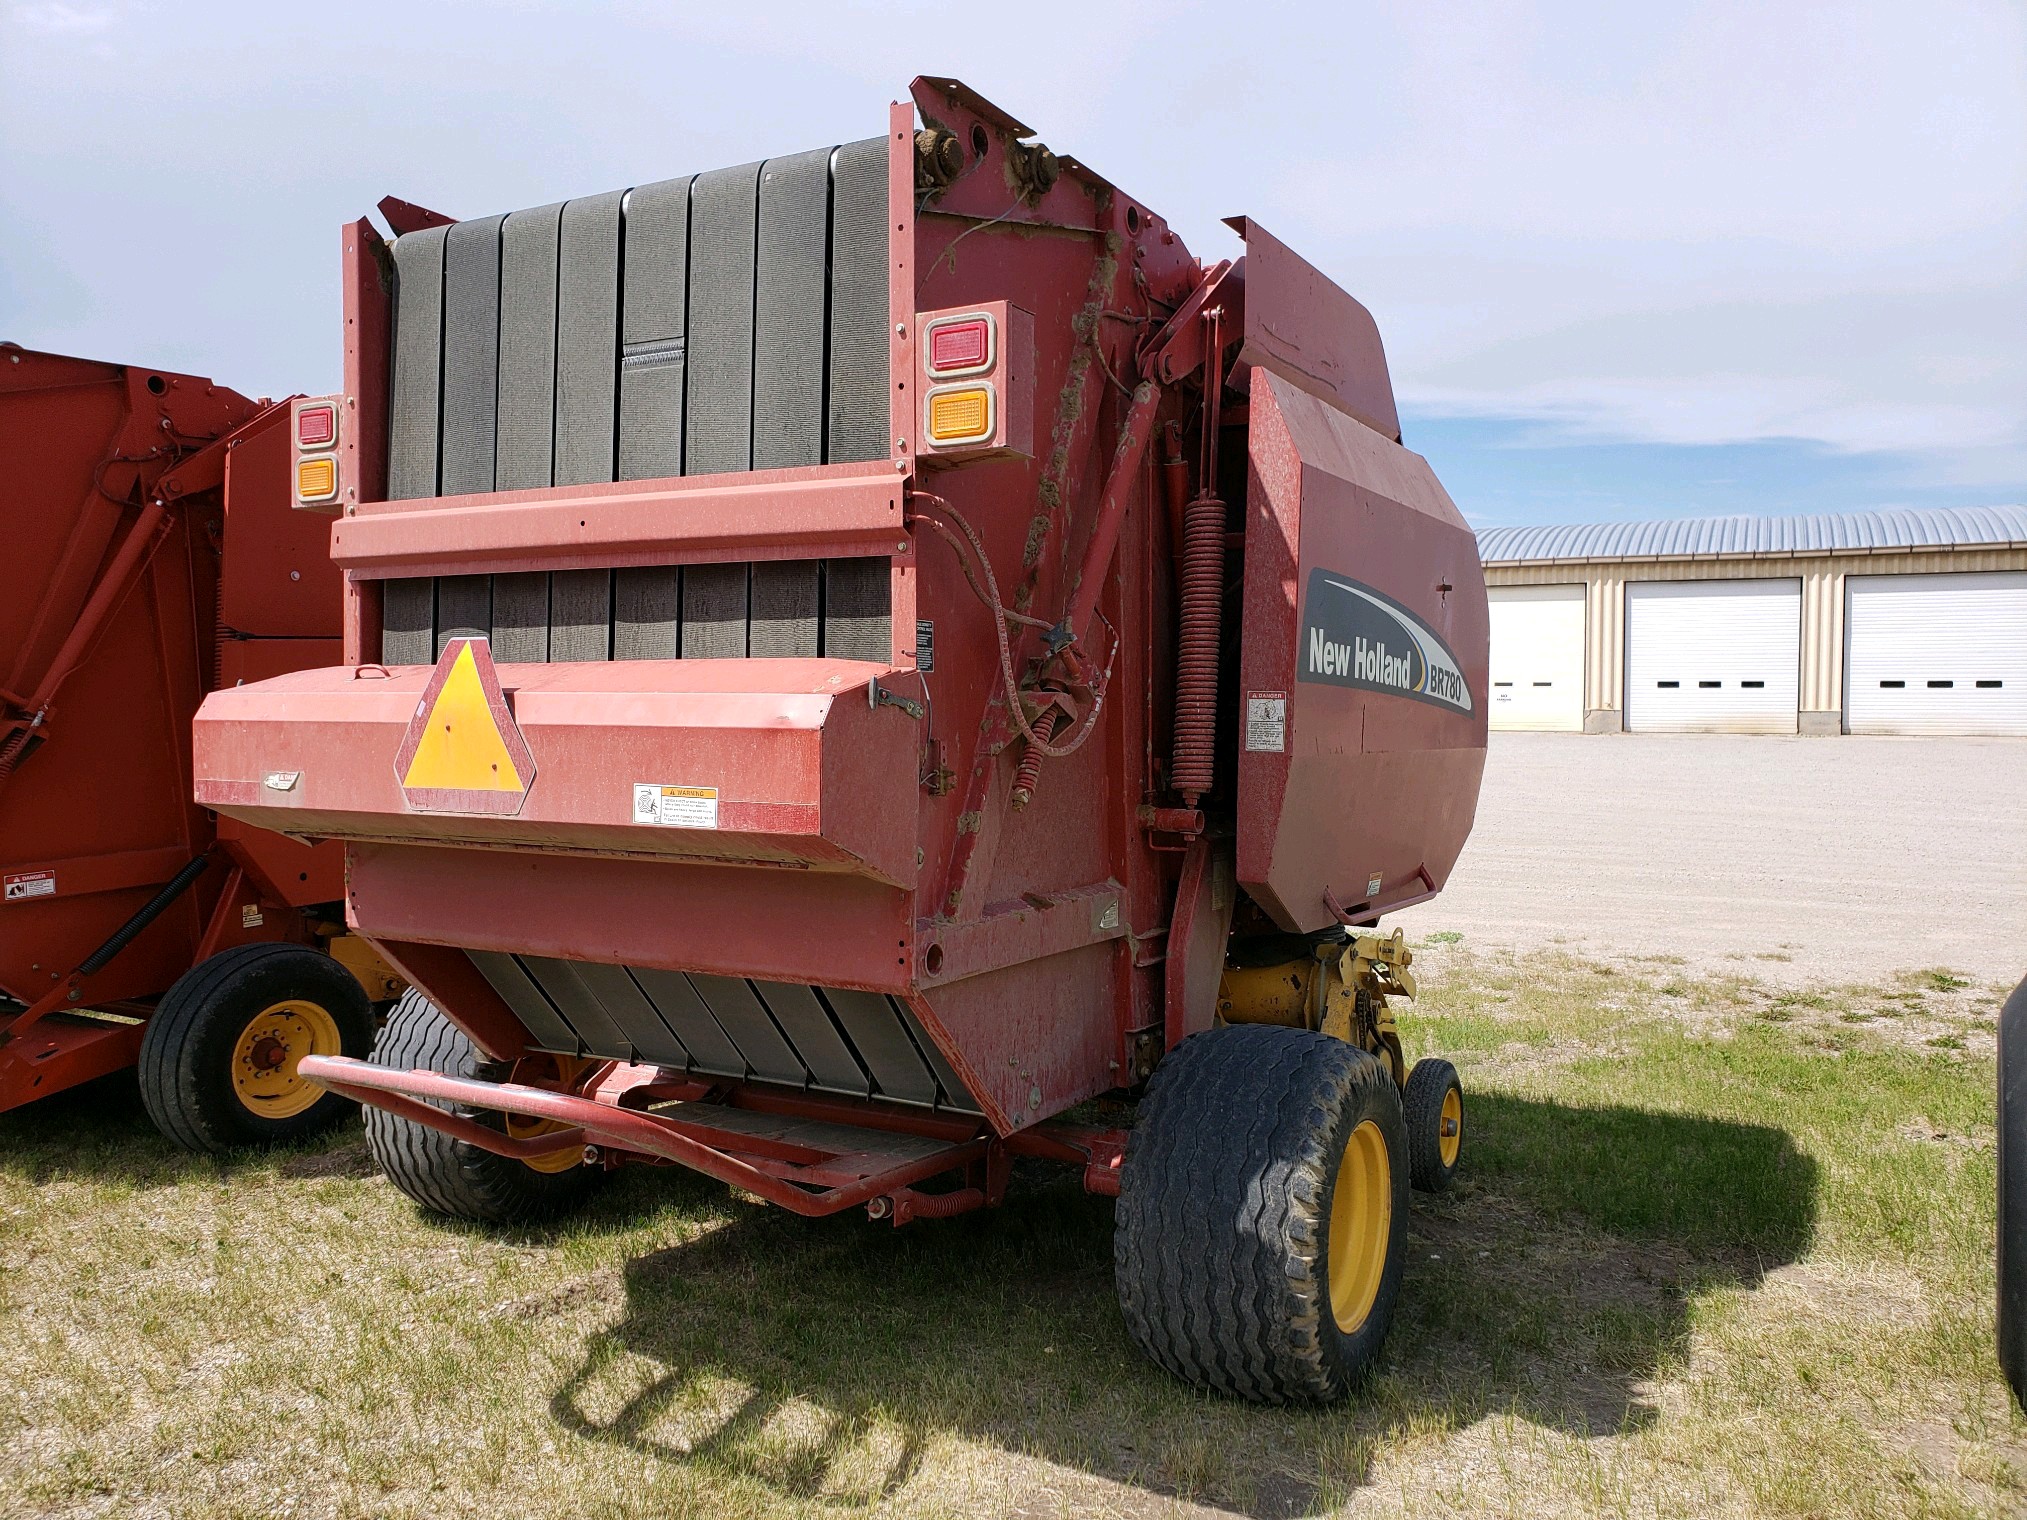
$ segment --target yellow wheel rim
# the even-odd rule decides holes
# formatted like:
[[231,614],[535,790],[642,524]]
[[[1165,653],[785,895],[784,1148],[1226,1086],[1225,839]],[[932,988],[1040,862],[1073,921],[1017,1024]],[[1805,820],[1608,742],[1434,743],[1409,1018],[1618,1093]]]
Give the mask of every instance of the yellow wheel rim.
[[1367,1119],[1355,1128],[1338,1166],[1332,1194],[1327,1263],[1332,1313],[1339,1330],[1348,1334],[1361,1328],[1371,1311],[1384,1273],[1391,1228],[1391,1165],[1383,1133],[1375,1122]]
[[[520,1158],[523,1164],[536,1171],[544,1173],[558,1173],[572,1169],[582,1164],[582,1150],[573,1146],[542,1155]],[[516,1115],[506,1115],[506,1132],[511,1139],[527,1139],[569,1127],[555,1121]]]
[[319,1004],[294,998],[273,1004],[256,1014],[239,1035],[232,1055],[231,1076],[234,1094],[246,1109],[266,1119],[285,1119],[304,1112],[320,1099],[324,1090],[300,1077],[298,1065],[304,1055],[342,1055],[341,1031],[332,1015]]
[[1455,1166],[1461,1147],[1461,1093],[1453,1084],[1445,1093],[1439,1123],[1438,1149],[1441,1162],[1446,1169]]
[[[509,1079],[515,1082],[554,1089],[569,1086],[581,1073],[585,1063],[573,1058],[539,1053],[517,1063]],[[570,1170],[582,1164],[582,1149],[573,1146],[543,1155],[521,1158],[523,1164],[535,1171],[554,1174]],[[570,1127],[557,1121],[509,1114],[504,1116],[506,1134],[513,1139],[528,1139]]]

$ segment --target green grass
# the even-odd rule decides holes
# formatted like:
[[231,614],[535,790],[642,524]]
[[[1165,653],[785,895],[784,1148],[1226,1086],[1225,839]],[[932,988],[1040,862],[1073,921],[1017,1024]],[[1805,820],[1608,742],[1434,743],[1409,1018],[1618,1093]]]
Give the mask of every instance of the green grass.
[[1199,1396],[1156,1373],[1125,1340],[1111,1295],[1109,1207],[1047,1167],[1025,1168],[1001,1211],[898,1230],[856,1217],[813,1222],[733,1201],[721,1187],[669,1171],[623,1173],[584,1216],[538,1232],[493,1232],[428,1220],[370,1172],[355,1124],[318,1148],[217,1162],[168,1151],[117,1082],[0,1118],[0,1515],[682,1515],[1315,1513],[1968,1516],[2014,1512],[2027,1500],[2027,1431],[2001,1393],[1991,1351],[1993,1148],[1987,1006],[1944,987],[1967,1049],[1938,1048],[1842,1015],[1883,1006],[1882,991],[1818,989],[1795,995],[1550,957],[1475,958],[1451,948],[1402,1022],[1417,1050],[1450,1054],[1467,1083],[1469,1134],[1459,1188],[1413,1209],[1406,1281],[1384,1372],[1362,1396],[1333,1411],[1266,1411]]

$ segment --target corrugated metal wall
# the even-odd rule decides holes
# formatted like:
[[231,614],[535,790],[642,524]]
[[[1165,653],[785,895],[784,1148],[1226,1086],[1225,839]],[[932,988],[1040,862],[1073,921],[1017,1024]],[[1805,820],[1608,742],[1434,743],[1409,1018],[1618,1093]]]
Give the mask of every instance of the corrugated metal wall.
[[1587,589],[1585,676],[1587,727],[1615,728],[1624,710],[1626,584],[1633,581],[1712,580],[1769,577],[1802,579],[1801,712],[1807,714],[1837,715],[1843,706],[1844,575],[2027,569],[2027,550],[2003,548],[1824,556],[1486,565],[1485,574],[1489,585],[1568,584],[1582,581]]
[[[409,234],[397,239],[388,496],[400,499],[885,459],[888,446],[887,145],[876,138]],[[489,634],[502,661],[829,655],[883,661],[889,657],[889,561],[873,558],[418,579],[386,583],[382,660],[428,664],[456,634]]]

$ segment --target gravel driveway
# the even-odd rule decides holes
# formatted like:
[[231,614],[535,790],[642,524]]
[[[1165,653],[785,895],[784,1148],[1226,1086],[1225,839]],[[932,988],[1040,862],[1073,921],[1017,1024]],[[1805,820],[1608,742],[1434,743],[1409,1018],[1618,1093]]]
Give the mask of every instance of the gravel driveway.
[[1549,943],[1604,957],[1669,954],[1777,981],[1859,981],[1902,970],[1940,968],[2008,987],[2027,970],[2027,741],[1974,738],[1792,738],[1721,735],[1654,736],[1494,733],[1475,830],[1444,892],[1432,902],[1387,918],[1416,938],[1451,929],[1481,948]]

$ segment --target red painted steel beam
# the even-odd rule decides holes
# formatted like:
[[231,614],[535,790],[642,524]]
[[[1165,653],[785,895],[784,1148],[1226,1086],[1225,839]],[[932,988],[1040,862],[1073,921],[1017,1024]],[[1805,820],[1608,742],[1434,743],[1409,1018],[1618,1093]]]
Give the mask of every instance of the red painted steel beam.
[[507,572],[535,565],[550,570],[687,562],[893,555],[906,552],[902,482],[891,465],[815,466],[717,476],[619,482],[366,504],[333,526],[331,556],[340,566],[362,577]]
[[402,1118],[435,1129],[472,1146],[510,1159],[531,1161],[586,1146],[590,1137],[582,1126],[516,1138],[465,1117],[447,1112],[394,1092],[368,1094],[347,1084],[328,1079],[323,1085],[353,1101],[368,1102]]
[[1110,881],[1066,891],[1049,893],[991,908],[979,919],[953,921],[919,919],[917,957],[921,986],[930,989],[1100,942],[1120,939],[1127,931],[1121,905],[1126,890],[1119,882]]
[[20,705],[27,724],[0,746],[0,780],[11,773],[26,748],[27,738],[43,727],[56,693],[82,660],[88,646],[131,587],[143,562],[161,542],[169,526],[165,506],[156,500],[141,509],[32,694]]
[[[563,1123],[617,1148],[681,1164],[809,1218],[833,1214],[983,1158],[990,1142],[982,1138],[950,1144],[933,1153],[869,1175],[850,1185],[815,1193],[766,1172],[736,1156],[699,1141],[680,1120],[613,1107],[587,1098],[510,1083],[493,1083],[423,1071],[395,1071],[350,1057],[305,1057],[298,1070],[307,1079],[356,1100],[381,1105],[385,1094],[411,1100],[437,1100]],[[471,1124],[418,1101],[401,1112],[416,1122],[468,1139],[448,1122]]]
[[1066,1163],[1083,1168],[1083,1186],[1094,1194],[1116,1198],[1120,1191],[1120,1177],[1127,1141],[1127,1131],[1055,1123],[1036,1126],[1008,1137],[1003,1143],[1007,1151]]
[[227,457],[242,441],[272,424],[277,413],[288,414],[294,397],[268,404],[247,421],[180,461],[157,480],[154,491],[165,502],[221,488],[225,482]]
[[1071,601],[1061,624],[1074,642],[1081,640],[1100,599],[1118,543],[1122,522],[1129,501],[1141,496],[1141,467],[1163,392],[1158,384],[1144,380],[1136,389],[1112,459],[1087,548]]
[[[1167,384],[1196,371],[1207,357],[1201,315],[1214,304],[1223,304],[1243,292],[1243,267],[1222,260],[1206,272],[1186,300],[1149,345],[1140,366],[1144,376]],[[1241,334],[1241,322],[1229,319],[1224,325],[1225,343],[1237,340]]]

